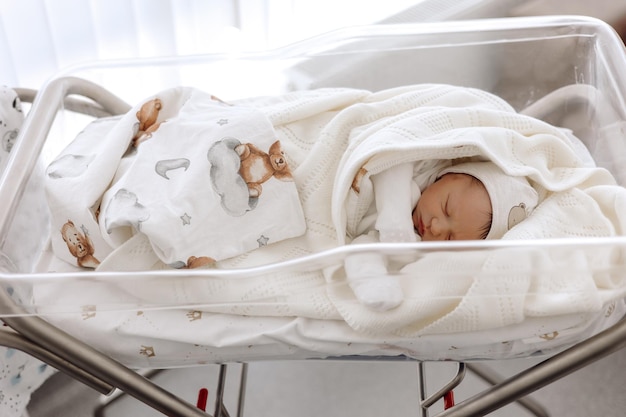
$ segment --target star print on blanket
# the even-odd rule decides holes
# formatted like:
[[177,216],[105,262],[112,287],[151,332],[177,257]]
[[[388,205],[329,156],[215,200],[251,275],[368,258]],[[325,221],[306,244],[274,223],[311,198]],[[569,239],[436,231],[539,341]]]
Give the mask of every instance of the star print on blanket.
[[303,234],[305,229],[303,213],[288,162],[272,125],[264,114],[253,108],[229,105],[208,94],[190,88],[177,88],[162,92],[138,105],[125,116],[95,120],[48,166],[45,184],[53,215],[53,225],[60,233],[53,235],[52,245],[56,255],[74,265],[94,268],[116,248],[138,233],[145,234],[161,261],[175,268],[196,267],[248,252],[257,248]]

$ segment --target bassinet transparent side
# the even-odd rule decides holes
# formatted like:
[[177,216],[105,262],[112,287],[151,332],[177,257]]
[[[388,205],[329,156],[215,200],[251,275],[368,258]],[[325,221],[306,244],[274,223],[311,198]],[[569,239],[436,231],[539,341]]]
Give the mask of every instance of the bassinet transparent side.
[[[38,238],[35,272],[14,259],[17,271],[3,271],[1,279],[22,310],[2,305],[3,316],[40,315],[127,363],[154,366],[176,366],[187,363],[281,356],[302,357],[351,354],[370,355],[406,355],[423,359],[458,359],[520,356],[563,348],[618,320],[623,312],[625,238],[569,238],[523,241],[472,242],[443,244],[395,244],[341,247],[268,265],[232,270],[98,272],[50,267],[53,255],[41,246],[49,232],[45,221],[33,232]],[[41,91],[0,185],[1,200],[15,202],[0,208],[0,229],[5,237],[12,224],[17,224],[26,201],[28,177],[43,169],[88,121],[61,105],[66,93],[85,93],[89,98],[101,99],[100,88],[106,89],[105,106],[118,113],[161,90],[182,85],[193,86],[227,100],[286,93],[325,87],[351,87],[374,91],[420,83],[445,83],[491,91],[509,102],[514,108],[570,130],[598,164],[608,169],[621,185],[626,184],[624,127],[626,87],[620,75],[626,67],[623,46],[608,26],[591,18],[557,17],[455,22],[442,24],[386,25],[345,29],[266,54],[220,55],[95,63],[72,68],[54,78]],[[311,280],[311,285],[288,294],[258,292],[297,273],[316,273],[339,263],[351,252],[377,252],[406,263],[437,259],[479,258],[486,255],[518,260],[511,269],[486,272],[481,276],[486,282],[515,281],[516,277],[591,276],[599,296],[586,310],[563,308],[568,298],[552,293],[545,299],[552,307],[510,325],[485,328],[460,336],[460,331],[420,333],[418,338],[408,332],[369,338],[356,325],[336,319],[327,322],[309,317],[279,316],[287,299],[303,313],[311,309],[309,293],[326,293],[322,280]],[[455,308],[467,300],[466,270],[448,270],[429,279],[463,284],[452,293],[433,295],[443,312]],[[151,333],[145,323],[156,318],[167,320],[178,313],[187,323],[170,334],[160,327]],[[33,252],[25,243],[33,239],[4,238],[3,250],[8,254]],[[538,301],[544,294],[527,290],[508,289],[507,302]],[[202,289],[220,287],[249,288],[254,297],[243,300],[226,291],[209,295]],[[200,318],[217,326],[226,325],[228,331],[184,332]],[[158,352],[136,349],[158,339],[168,339]],[[497,293],[482,293],[479,303],[502,302]],[[413,271],[394,271],[401,281],[415,279]],[[253,325],[263,329],[249,336],[241,335]],[[118,338],[102,339],[107,333],[122,337],[126,342],[118,344]],[[74,78],[87,81],[87,87],[73,85]],[[545,326],[546,319],[554,319],[554,325]],[[328,324],[342,322],[337,329]]]

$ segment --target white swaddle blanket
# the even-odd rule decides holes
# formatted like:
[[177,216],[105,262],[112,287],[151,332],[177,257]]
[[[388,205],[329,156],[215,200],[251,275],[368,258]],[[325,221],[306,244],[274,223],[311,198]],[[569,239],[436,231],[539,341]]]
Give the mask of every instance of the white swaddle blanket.
[[[606,170],[585,164],[563,131],[538,120],[516,113],[505,101],[481,90],[444,85],[416,85],[373,93],[347,89],[327,89],[245,100],[234,104],[258,109],[270,121],[289,161],[306,223],[306,233],[216,263],[218,267],[228,269],[274,263],[341,245],[351,239],[351,231],[369,205],[372,197],[369,176],[396,163],[427,159],[490,159],[511,175],[526,175],[539,192],[542,201],[530,218],[508,231],[504,239],[583,237],[605,237],[625,234],[626,193]],[[401,269],[405,274],[401,282],[406,299],[397,309],[379,314],[359,304],[346,284],[341,265],[321,271],[278,271],[244,280],[237,279],[203,278],[167,280],[160,285],[146,285],[135,280],[116,284],[109,294],[98,289],[102,302],[120,300],[120,294],[150,303],[189,305],[210,314],[213,327],[222,317],[226,326],[237,316],[281,317],[286,320],[280,331],[306,333],[301,321],[297,328],[285,325],[294,317],[328,321],[327,326],[350,329],[350,339],[355,342],[386,344],[395,339],[435,334],[483,331],[522,322],[528,319],[573,313],[599,312],[610,301],[624,296],[624,279],[607,273],[595,273],[622,256],[617,249],[610,251],[600,248],[564,254],[557,248],[540,254],[525,247],[483,251],[443,251],[427,254]],[[227,346],[230,340],[205,340],[197,331],[198,321],[189,322],[188,310],[174,314],[145,311],[136,318],[124,317],[114,331],[124,335],[145,333],[140,324],[154,314],[150,329],[159,335],[156,344],[180,339],[188,328],[187,341],[217,346]],[[140,232],[113,251],[99,268],[110,271],[159,269],[165,266],[153,252],[149,237]],[[44,306],[47,300],[79,297],[67,289],[41,289],[36,295]]]

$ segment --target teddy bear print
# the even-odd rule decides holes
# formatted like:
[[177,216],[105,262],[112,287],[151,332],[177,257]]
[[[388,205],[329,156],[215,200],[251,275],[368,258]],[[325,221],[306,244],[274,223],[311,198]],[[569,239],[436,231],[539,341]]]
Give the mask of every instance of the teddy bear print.
[[523,202],[517,206],[512,207],[509,213],[508,218],[508,230],[512,229],[516,225],[522,221],[527,217],[525,204]]
[[361,167],[358,171],[353,180],[351,184],[351,188],[356,194],[360,194],[360,192],[361,182],[368,172],[365,168]]
[[192,269],[204,267],[215,264],[216,260],[210,257],[204,256],[197,257],[193,256],[188,258],[186,265],[182,269]]
[[181,261],[177,261],[167,265],[170,267],[177,269],[190,269],[210,267],[214,267],[217,261],[211,257],[203,256],[198,257],[194,256],[190,256],[187,260],[187,262]]
[[211,94],[210,99],[224,105],[231,106],[233,105],[222,100],[218,97],[214,95],[212,95]]
[[61,227],[61,235],[68,248],[69,252],[77,259],[77,264],[82,267],[95,268],[101,263],[93,255],[95,251],[93,244],[84,226],[79,230],[70,219]]
[[132,139],[132,144],[136,147],[143,142],[151,138],[153,132],[157,130],[162,122],[157,122],[158,115],[163,106],[162,102],[159,98],[155,98],[144,103],[136,114],[138,121],[136,125],[136,131],[134,136]]
[[9,153],[12,149],[17,138],[19,132],[18,129],[17,129],[6,131],[2,138],[2,148],[5,152]]
[[210,165],[210,182],[215,193],[219,196],[221,205],[225,212],[234,217],[242,216],[256,208],[262,191],[262,183],[273,177],[283,181],[294,181],[278,140],[269,147],[269,153],[262,151],[250,143],[243,143],[235,137],[225,137],[211,145],[207,153],[207,158]]
[[250,197],[257,198],[261,195],[262,191],[261,184],[274,177],[282,181],[292,181],[293,179],[279,141],[278,140],[269,147],[269,154],[259,149],[251,143],[240,144],[234,149],[240,157],[241,163],[239,173],[247,185]]
[[14,90],[6,86],[0,86],[0,103],[2,103],[2,111],[0,111],[0,137],[2,150],[9,153],[12,149],[18,136],[19,130],[23,122],[23,115],[21,101]]

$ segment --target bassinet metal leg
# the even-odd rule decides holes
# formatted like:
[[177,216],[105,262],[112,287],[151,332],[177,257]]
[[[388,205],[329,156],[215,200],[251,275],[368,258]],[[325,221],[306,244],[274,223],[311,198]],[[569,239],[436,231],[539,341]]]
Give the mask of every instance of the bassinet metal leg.
[[428,417],[428,409],[423,406],[423,402],[427,396],[427,392],[425,378],[425,366],[424,362],[418,362],[418,376],[420,409],[420,417]]
[[[420,406],[421,417],[428,417],[428,409],[434,404],[459,385],[463,380],[465,376],[466,370],[469,370],[489,384],[496,385],[504,380],[500,376],[489,370],[479,365],[475,364],[460,363],[455,377],[438,391],[427,398],[425,375],[425,365],[423,361],[418,364],[419,370]],[[537,402],[529,398],[520,398],[515,401],[536,417],[549,417],[549,413]]]
[[456,376],[449,382],[435,393],[428,397],[427,394],[425,379],[425,362],[418,362],[418,371],[420,402],[420,407],[421,417],[429,417],[428,409],[434,404],[459,385],[464,379],[466,371],[466,367],[465,363],[459,362]]
[[[224,404],[223,399],[225,388],[225,382],[227,365],[221,364],[218,379],[218,384],[216,394],[216,400],[214,416],[217,417],[230,417],[230,416]],[[243,417],[243,412],[247,379],[248,363],[243,363],[242,365],[239,386],[237,409],[237,417]]]
[[247,384],[248,363],[243,363],[242,365],[240,378],[239,395],[238,400],[237,417],[243,417],[243,412],[245,400],[245,396]]
[[228,412],[225,407],[223,400],[224,393],[225,387],[225,382],[227,367],[228,365],[222,364],[219,371],[218,382],[216,393],[215,411],[214,414],[215,417],[230,417]]
[[36,344],[18,334],[6,327],[0,329],[0,346],[16,349],[26,353],[36,358],[58,370],[63,372],[99,392],[105,395],[111,394],[115,387],[95,377],[91,374]]
[[[109,395],[101,397],[100,404],[95,408],[94,413],[94,417],[105,417],[105,413],[107,408],[113,405],[118,401],[126,396],[124,392],[116,389],[114,392]],[[158,370],[137,371],[146,378],[151,379],[165,370],[156,369]]]
[[[230,417],[225,405],[223,399],[224,395],[227,370],[227,364],[221,364],[219,369],[216,393],[216,397],[214,417]],[[236,417],[242,417],[243,413],[245,398],[245,393],[247,382],[248,363],[242,363],[239,386],[237,409]],[[122,398],[127,395],[122,391],[116,390],[113,394],[106,397],[94,412],[94,417],[104,417],[106,409]],[[141,374],[149,379],[167,370],[159,369],[156,370],[148,370]]]
[[520,373],[441,413],[438,417],[466,417],[483,416],[499,408],[547,385],[626,346],[626,319],[622,319],[619,323],[604,331],[554,356],[527,370]]
[[[504,380],[502,377],[486,367],[476,364],[467,364],[467,369],[491,385],[496,385]],[[528,397],[523,397],[516,401],[518,404],[537,417],[548,417],[550,415],[544,407],[536,401]]]

